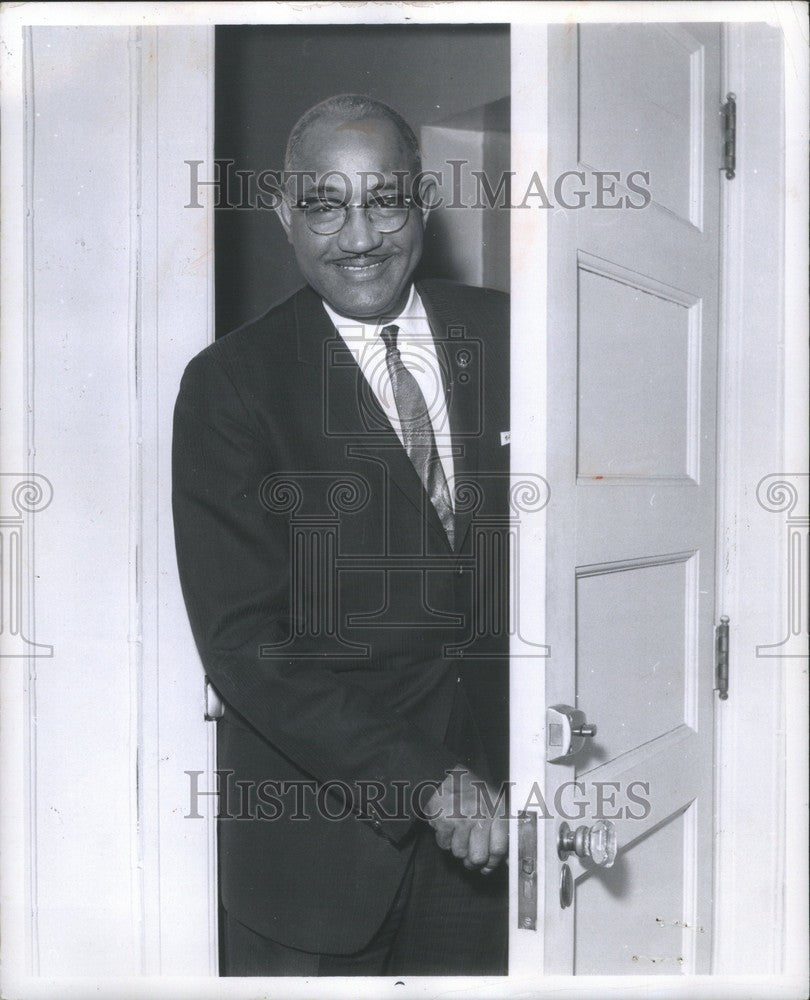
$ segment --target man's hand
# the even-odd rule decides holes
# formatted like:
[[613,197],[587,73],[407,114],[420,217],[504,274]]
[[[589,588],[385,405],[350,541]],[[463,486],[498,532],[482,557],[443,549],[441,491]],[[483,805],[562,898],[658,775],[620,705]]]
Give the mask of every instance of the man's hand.
[[488,874],[496,869],[508,852],[508,805],[505,794],[501,796],[461,764],[447,775],[439,790],[433,792],[424,810],[428,822],[435,832],[436,842],[440,848],[451,851],[468,869],[477,869],[483,874]]

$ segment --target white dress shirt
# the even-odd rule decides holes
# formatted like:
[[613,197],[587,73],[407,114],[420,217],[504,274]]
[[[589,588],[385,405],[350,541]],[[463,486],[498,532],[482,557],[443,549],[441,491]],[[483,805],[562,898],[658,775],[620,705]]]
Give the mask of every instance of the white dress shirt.
[[346,318],[338,314],[324,301],[324,307],[361,370],[381,409],[404,445],[403,435],[386,362],[386,348],[380,332],[386,325],[398,326],[397,346],[403,363],[416,378],[426,402],[439,457],[448,483],[452,502],[454,466],[449,418],[443,380],[434,339],[420,298],[412,284],[407,303],[399,316],[365,322]]

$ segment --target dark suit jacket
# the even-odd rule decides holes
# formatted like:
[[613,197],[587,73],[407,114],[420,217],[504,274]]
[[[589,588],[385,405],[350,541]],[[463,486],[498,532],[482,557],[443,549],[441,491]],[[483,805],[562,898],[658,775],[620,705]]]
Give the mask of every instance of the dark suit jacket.
[[[257,320],[212,344],[189,362],[174,411],[173,496],[178,563],[188,612],[205,671],[227,706],[217,734],[223,817],[219,824],[222,901],[232,916],[273,940],[308,951],[349,953],[365,946],[382,921],[406,868],[418,820],[410,796],[420,781],[440,781],[461,758],[482,768],[481,747],[490,742],[490,761],[503,773],[508,743],[506,634],[501,597],[494,608],[474,605],[483,549],[475,540],[505,513],[508,453],[500,434],[508,429],[508,299],[503,294],[437,281],[418,285],[443,364],[459,487],[454,552],[401,444],[369,394],[364,378],[312,289],[305,288]],[[477,636],[474,623],[494,616],[500,624]],[[488,603],[505,577],[485,583]],[[379,803],[363,810],[362,788]]]

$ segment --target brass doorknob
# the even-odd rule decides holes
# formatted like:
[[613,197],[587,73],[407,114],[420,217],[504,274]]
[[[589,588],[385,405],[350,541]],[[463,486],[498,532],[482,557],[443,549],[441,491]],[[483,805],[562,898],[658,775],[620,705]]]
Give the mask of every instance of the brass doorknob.
[[607,868],[613,866],[617,853],[617,839],[614,824],[607,820],[599,820],[590,827],[583,825],[572,831],[566,822],[561,823],[558,834],[558,857],[564,862],[572,852],[581,858],[590,857],[595,866]]

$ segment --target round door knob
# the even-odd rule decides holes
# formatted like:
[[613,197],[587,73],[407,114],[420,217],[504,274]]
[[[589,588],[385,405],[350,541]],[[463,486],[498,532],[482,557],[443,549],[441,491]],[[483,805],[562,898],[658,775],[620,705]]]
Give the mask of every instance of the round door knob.
[[590,827],[583,825],[573,831],[565,821],[560,826],[558,836],[558,856],[564,862],[572,852],[581,858],[589,857],[597,867],[611,867],[614,863],[617,853],[617,839],[614,824],[607,820],[599,820]]

